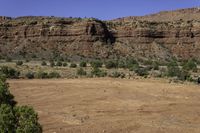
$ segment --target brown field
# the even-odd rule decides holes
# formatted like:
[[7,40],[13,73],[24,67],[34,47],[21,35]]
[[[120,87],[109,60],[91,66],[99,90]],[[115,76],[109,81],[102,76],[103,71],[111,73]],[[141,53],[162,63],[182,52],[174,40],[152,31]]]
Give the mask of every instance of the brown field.
[[49,133],[119,133],[200,133],[200,86],[191,84],[169,84],[166,80],[156,79],[129,80],[125,79],[113,79],[106,78],[102,79],[69,79],[35,80],[9,80],[11,91],[20,105],[25,105],[27,104],[32,106],[38,111],[40,122],[42,124],[44,132]]

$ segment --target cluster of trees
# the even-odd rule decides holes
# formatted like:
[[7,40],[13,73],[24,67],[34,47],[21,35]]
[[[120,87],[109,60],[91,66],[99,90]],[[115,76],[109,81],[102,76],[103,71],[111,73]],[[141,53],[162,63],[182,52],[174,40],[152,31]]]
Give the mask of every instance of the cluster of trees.
[[1,74],[0,75],[0,132],[3,133],[40,133],[42,132],[42,128],[40,124],[38,122],[38,116],[37,114],[32,107],[26,106],[17,106],[17,102],[14,100],[14,96],[10,93],[8,84],[6,82],[6,76]]
[[20,74],[21,73],[13,68],[7,67],[8,66],[3,66],[1,67],[0,68],[0,74],[6,75],[4,76],[7,78],[19,78]]
[[182,64],[182,68],[180,67],[176,61],[171,61],[167,66],[168,69],[167,74],[168,77],[176,77],[180,80],[192,80],[191,77],[191,72],[197,71],[197,66],[196,62],[192,60],[189,60],[187,61]]
[[57,72],[51,72],[47,73],[49,72],[40,71],[36,73],[32,72],[30,72],[26,73],[25,77],[26,75],[26,78],[31,79],[35,78],[42,79],[56,78],[60,78],[62,76]]

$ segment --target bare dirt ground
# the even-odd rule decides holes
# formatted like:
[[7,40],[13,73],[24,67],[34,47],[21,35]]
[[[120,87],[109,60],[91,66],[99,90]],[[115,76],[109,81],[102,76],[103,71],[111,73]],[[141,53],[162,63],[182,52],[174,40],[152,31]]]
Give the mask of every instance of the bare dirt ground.
[[152,79],[137,80],[115,79],[103,78],[105,79],[74,79],[40,80],[9,80],[11,91],[20,105],[25,105],[27,104],[32,106],[38,111],[40,122],[43,126],[44,132],[49,133],[57,132],[58,133],[200,133],[200,86],[191,84],[171,84],[164,80]]

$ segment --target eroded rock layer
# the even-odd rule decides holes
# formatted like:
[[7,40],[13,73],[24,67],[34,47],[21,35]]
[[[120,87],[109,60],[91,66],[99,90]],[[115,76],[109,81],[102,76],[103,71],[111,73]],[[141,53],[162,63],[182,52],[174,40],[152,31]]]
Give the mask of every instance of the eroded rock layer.
[[[0,17],[0,56],[4,57],[9,56],[13,58],[28,58],[32,57],[45,58],[52,58],[60,56],[67,57],[76,57],[74,56],[89,58],[111,58],[131,56],[138,58],[167,59],[174,57],[181,59],[187,59],[191,58],[200,59],[200,19],[197,17],[186,19],[186,16],[194,12],[193,16],[198,16],[200,13],[198,9],[194,8],[195,9],[182,10],[171,12],[167,12],[141,17],[130,17],[112,20],[110,21],[102,21],[94,19],[67,18],[45,17],[22,17],[16,18]],[[169,17],[169,21],[163,19],[159,21],[159,18],[167,17],[167,14],[175,14],[175,18]],[[155,18],[154,21],[149,18]]]

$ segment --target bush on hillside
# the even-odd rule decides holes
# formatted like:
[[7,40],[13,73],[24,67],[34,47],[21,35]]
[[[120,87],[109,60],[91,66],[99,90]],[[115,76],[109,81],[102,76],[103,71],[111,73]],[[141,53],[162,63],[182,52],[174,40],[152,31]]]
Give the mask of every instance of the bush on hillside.
[[192,60],[189,60],[183,64],[183,69],[188,71],[193,70],[191,71],[196,71],[197,70],[197,66],[196,62]]
[[63,67],[69,66],[68,65],[65,61],[63,64]]
[[178,77],[179,76],[181,71],[180,70],[179,66],[178,66],[177,62],[173,61],[171,61],[167,66],[168,70],[167,75],[169,77]]
[[87,67],[87,63],[83,61],[81,62],[80,62],[79,66],[82,67]]
[[91,67],[95,68],[99,68],[102,67],[103,63],[99,60],[94,61],[90,62],[91,66]]
[[110,60],[110,61],[105,62],[105,67],[108,69],[117,68],[118,67],[118,63],[119,62],[115,61]]
[[77,66],[77,64],[73,63],[71,63],[70,66],[70,68],[76,68]]

